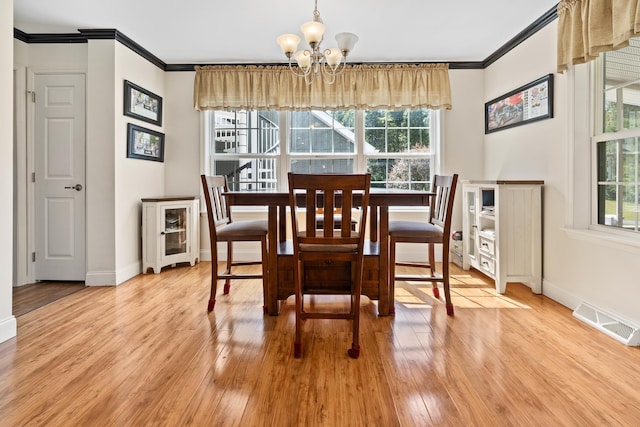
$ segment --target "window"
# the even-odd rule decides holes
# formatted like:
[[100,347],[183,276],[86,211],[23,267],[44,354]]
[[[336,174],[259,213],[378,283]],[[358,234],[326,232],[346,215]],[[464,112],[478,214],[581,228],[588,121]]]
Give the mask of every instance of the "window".
[[355,110],[333,112],[315,111],[293,112],[289,114],[290,119],[289,140],[289,170],[298,173],[354,173],[356,169],[354,165],[357,151],[357,144],[355,134]]
[[367,171],[372,173],[372,187],[430,190],[431,162],[430,129],[430,111],[425,109],[405,110],[396,111],[386,110],[364,111],[364,129],[365,141],[364,150],[367,163]]
[[235,190],[250,190],[285,189],[286,173],[290,171],[301,173],[359,173],[367,171],[372,174],[372,187],[425,190],[430,188],[430,177],[435,158],[431,124],[436,113],[427,109],[405,110],[337,111],[304,111],[287,112],[265,111],[207,111],[205,115],[208,162],[208,173],[227,176],[231,188]]
[[279,118],[278,112],[272,111],[218,111],[206,113],[207,133],[209,160],[208,171],[217,175],[227,175],[230,189],[241,190],[261,190],[276,189],[278,184],[277,174],[280,145]]
[[627,231],[640,232],[639,190],[640,186],[640,39],[633,39],[627,48],[602,54],[598,65],[601,77],[596,79],[597,91],[596,126],[592,147],[595,163],[596,186],[595,191],[597,203],[594,209],[594,224],[621,229]]

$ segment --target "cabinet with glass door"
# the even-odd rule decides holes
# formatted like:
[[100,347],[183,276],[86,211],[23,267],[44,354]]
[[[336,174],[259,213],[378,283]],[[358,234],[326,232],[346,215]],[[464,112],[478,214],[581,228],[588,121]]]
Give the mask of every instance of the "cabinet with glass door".
[[148,198],[142,199],[142,225],[143,273],[147,273],[148,269],[152,268],[155,273],[159,273],[163,267],[170,265],[174,266],[179,263],[187,262],[193,265],[198,262],[199,244],[199,201],[197,197],[166,197],[162,198]]

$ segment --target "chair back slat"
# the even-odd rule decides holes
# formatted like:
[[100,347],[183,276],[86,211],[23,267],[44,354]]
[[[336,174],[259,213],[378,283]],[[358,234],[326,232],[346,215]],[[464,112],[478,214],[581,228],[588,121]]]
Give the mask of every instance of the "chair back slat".
[[216,242],[216,228],[226,225],[232,222],[230,212],[230,208],[224,195],[228,190],[228,184],[225,176],[211,176],[201,175],[201,179],[207,208],[210,237]]
[[[292,229],[294,240],[294,250],[298,244],[317,245],[352,245],[363,244],[366,218],[369,200],[370,174],[333,174],[313,175],[289,173],[290,207],[293,219],[292,224]],[[317,230],[318,224],[316,214],[319,205],[323,221],[321,230]],[[306,210],[306,219],[301,222],[301,206]],[[357,225],[354,230],[353,219],[357,220]]]
[[333,189],[329,189],[318,194],[319,197],[323,197],[324,214],[323,229],[323,237],[327,238],[329,237],[333,237],[333,231],[335,227],[335,223],[334,222],[335,218],[334,214],[335,206],[335,201],[336,193]]
[[451,226],[451,219],[454,199],[458,175],[455,174],[450,176],[435,175],[433,179],[432,190],[435,194],[431,201],[430,211],[430,222],[443,230],[446,236],[449,234]]
[[[307,212],[315,212],[317,208],[317,197],[309,197],[308,193],[304,195],[305,199],[305,208]],[[306,218],[306,224],[305,228],[311,232],[313,237],[315,237],[316,228],[315,225],[315,218],[310,213]]]

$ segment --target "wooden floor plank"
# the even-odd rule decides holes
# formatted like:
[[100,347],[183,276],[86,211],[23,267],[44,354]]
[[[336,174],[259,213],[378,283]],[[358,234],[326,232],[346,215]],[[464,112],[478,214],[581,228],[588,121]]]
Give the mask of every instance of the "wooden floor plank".
[[84,282],[40,282],[12,288],[12,313],[16,318],[44,306],[48,304],[85,288]]
[[[490,280],[476,272],[465,272],[452,265],[455,317],[447,316],[442,299],[434,299],[429,284],[397,282],[394,317],[377,317],[377,303],[363,298],[361,306],[361,357],[355,361],[345,354],[351,343],[350,324],[344,320],[309,319],[304,326],[304,358],[295,360],[292,353],[294,329],[293,297],[286,301],[278,317],[262,315],[262,288],[258,280],[234,281],[230,295],[218,295],[215,312],[206,313],[209,288],[209,263],[202,262],[193,267],[179,267],[137,277],[116,287],[85,288],[18,317],[18,336],[0,345],[0,426],[132,425],[259,426],[342,426],[365,425],[396,426],[598,426],[602,425],[635,426],[640,418],[637,385],[640,381],[640,349],[623,345],[572,317],[571,311],[520,284],[509,284],[505,295],[497,295]],[[345,302],[336,297],[316,297],[314,304],[327,303],[336,310]]]

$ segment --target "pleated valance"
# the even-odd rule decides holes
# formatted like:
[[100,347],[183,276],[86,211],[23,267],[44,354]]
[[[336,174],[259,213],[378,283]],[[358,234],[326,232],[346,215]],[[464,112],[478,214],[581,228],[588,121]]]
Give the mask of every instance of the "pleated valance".
[[585,63],[598,57],[599,53],[618,49],[628,46],[628,40],[640,34],[640,7],[637,0],[561,0],[558,5],[558,58],[557,62],[558,72],[564,72],[569,65]]
[[194,87],[194,105],[197,110],[231,110],[244,109],[267,110],[306,110],[379,109],[383,108],[398,109],[410,108],[451,109],[451,101],[448,64],[396,64],[392,65],[348,65],[343,74],[337,77],[333,84],[326,84],[320,76],[308,86],[304,79],[293,75],[287,66],[215,66],[197,66]]

